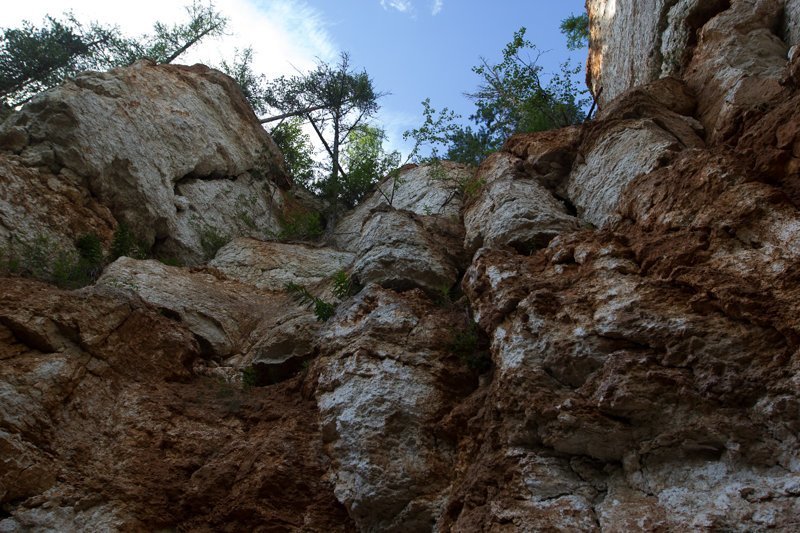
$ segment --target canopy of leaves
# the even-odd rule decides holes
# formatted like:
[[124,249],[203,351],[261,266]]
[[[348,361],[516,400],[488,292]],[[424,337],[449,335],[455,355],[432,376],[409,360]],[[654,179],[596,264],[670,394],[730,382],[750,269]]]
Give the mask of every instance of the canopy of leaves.
[[48,16],[41,27],[36,27],[26,20],[20,28],[9,28],[0,30],[0,95],[6,105],[11,107],[23,103],[39,92],[60,83],[67,77],[88,69],[114,66],[114,61],[102,53],[103,48],[108,46],[118,38],[116,30],[97,26],[86,28],[80,25],[70,13],[61,21]]
[[[348,54],[343,53],[335,66],[320,61],[316,68],[307,74],[288,77],[284,76],[266,84],[265,102],[279,114],[262,121],[281,120],[291,116],[301,117],[312,126],[329,157],[326,175],[319,178],[315,183],[317,190],[330,200],[352,206],[364,194],[355,192],[363,190],[363,182],[350,183],[349,171],[345,170],[345,165],[353,166],[353,154],[348,151],[348,163],[343,164],[341,153],[355,139],[360,139],[361,148],[367,148],[363,139],[363,127],[379,108],[377,101],[382,95],[374,90],[372,80],[365,71],[353,71]],[[364,169],[356,164],[353,168]],[[363,178],[356,176],[356,181]]]
[[256,74],[252,69],[253,51],[251,46],[242,50],[235,49],[234,56],[231,62],[223,60],[219,67],[221,71],[228,75],[235,80],[253,109],[258,114],[263,114],[267,112],[268,108],[266,104],[266,77],[262,74]]
[[543,68],[538,63],[542,53],[535,45],[525,38],[525,27],[515,33],[511,42],[504,48],[502,62],[493,65],[484,60],[472,70],[483,79],[477,91],[467,95],[475,102],[476,111],[471,120],[485,127],[489,139],[497,146],[513,133],[541,131],[562,127],[580,122],[584,119],[582,93],[574,86],[573,77],[580,72],[581,67],[573,68],[566,61],[560,73],[549,76],[549,81],[545,84]]
[[310,137],[302,130],[302,119],[294,117],[280,123],[270,131],[273,139],[284,156],[286,166],[295,183],[312,191],[314,187],[314,175],[315,163],[313,159],[313,148]]
[[585,12],[579,15],[572,15],[562,20],[560,26],[561,32],[567,37],[567,47],[571,50],[578,50],[588,46],[589,36],[589,15]]
[[40,28],[25,20],[20,28],[7,28],[0,30],[0,101],[6,108],[20,105],[42,91],[61,83],[64,79],[85,70],[104,70],[117,66],[126,65],[142,58],[149,58],[157,62],[170,63],[205,37],[222,34],[227,21],[209,5],[196,2],[187,7],[188,22],[171,26],[156,22],[153,34],[134,39],[122,36],[117,28],[104,27],[94,23],[84,27],[69,12],[60,20],[47,16]]
[[356,127],[352,132],[350,140],[344,152],[343,160],[348,173],[337,188],[340,202],[349,207],[354,207],[369,191],[373,189],[377,182],[400,164],[400,154],[396,150],[387,154],[384,150],[385,132],[378,128],[364,124]]
[[579,123],[585,119],[584,108],[588,105],[587,91],[580,89],[576,77],[582,69],[565,62],[558,73],[546,74],[538,62],[542,54],[525,36],[526,28],[521,28],[504,48],[501,62],[493,64],[481,58],[481,64],[471,69],[482,79],[477,91],[467,94],[475,104],[475,112],[470,117],[477,127],[463,126],[457,122],[460,117],[445,108],[437,116],[428,99],[423,102],[424,123],[422,127],[406,132],[405,137],[415,140],[415,153],[423,146],[431,147],[430,159],[439,159],[441,151],[451,160],[475,166],[489,153],[498,149],[506,139],[515,133],[542,131]]

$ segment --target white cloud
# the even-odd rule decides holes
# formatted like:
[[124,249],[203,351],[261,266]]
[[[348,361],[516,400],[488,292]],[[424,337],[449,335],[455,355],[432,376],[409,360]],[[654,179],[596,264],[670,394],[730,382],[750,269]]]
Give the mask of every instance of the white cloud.
[[413,5],[410,0],[381,0],[380,5],[385,9],[392,8],[402,13],[413,13]]
[[[312,68],[318,58],[324,61],[336,60],[338,49],[329,34],[321,14],[302,0],[224,0],[215,2],[216,8],[229,18],[228,35],[204,41],[179,58],[178,62],[218,64],[223,59],[232,59],[234,48],[252,47],[254,51],[253,69],[257,72],[262,72],[269,78],[284,74],[291,74]],[[191,0],[138,0],[134,2],[109,2],[105,0],[72,0],[66,3],[61,0],[36,0],[32,2],[7,2],[3,7],[3,27],[14,27],[24,19],[39,25],[46,14],[58,17],[69,8],[81,22],[96,21],[105,25],[117,25],[123,33],[135,36],[152,30],[152,24],[157,20],[168,24],[186,20],[185,7]]]
[[433,5],[431,11],[431,15],[434,16],[441,12],[444,6],[444,1],[442,0],[434,0]]

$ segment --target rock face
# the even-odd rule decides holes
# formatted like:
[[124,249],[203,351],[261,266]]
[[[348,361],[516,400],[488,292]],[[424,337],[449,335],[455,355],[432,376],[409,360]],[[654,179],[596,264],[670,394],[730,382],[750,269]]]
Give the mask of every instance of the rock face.
[[315,362],[315,371],[319,373],[316,391],[321,418],[322,438],[334,462],[332,473],[335,493],[360,529],[366,531],[429,531],[440,517],[455,449],[452,441],[440,434],[437,422],[470,388],[470,372],[446,348],[453,324],[459,324],[458,313],[437,307],[419,291],[401,294],[371,284],[324,329],[321,337],[322,357]]
[[601,107],[628,89],[668,76],[685,76],[687,83],[699,95],[700,119],[711,133],[732,123],[732,114],[770,100],[780,91],[779,82],[789,47],[798,44],[798,9],[796,0],[650,0],[644,4],[618,2],[611,0],[590,0],[587,5],[590,14],[592,39],[588,73],[589,84]]
[[[406,168],[333,225],[324,244],[277,243],[243,238],[227,243],[208,266],[189,268],[120,257],[92,287],[66,293],[40,282],[10,277],[0,283],[0,530],[527,531],[796,531],[800,512],[800,59],[796,41],[797,2],[772,0],[614,2],[593,0],[590,79],[603,105],[593,121],[559,131],[514,135],[476,170],[447,164]],[[34,203],[14,203],[20,229],[72,233],[114,228],[115,207],[84,193],[77,170],[28,164],[47,151],[7,124],[4,142],[19,153],[4,156],[6,174],[38,179],[36,187],[64,193],[43,204],[44,217],[27,216]],[[23,179],[0,181],[12,198],[25,199]],[[83,226],[58,218],[60,210],[83,213]],[[306,287],[298,300],[283,290],[288,282]]]
[[[77,190],[70,196],[81,204],[61,214],[72,219],[82,219],[81,207],[93,202],[106,208],[118,221],[127,223],[135,235],[157,253],[191,262],[207,259],[209,242],[246,233],[265,238],[279,231],[278,215],[282,198],[277,184],[284,184],[281,157],[271,139],[261,127],[232,78],[200,65],[192,67],[154,65],[142,60],[131,67],[101,73],[87,72],[55,89],[36,97],[19,112],[10,116],[0,130],[0,149],[9,150],[9,158],[26,166],[45,169],[59,197],[70,187]],[[14,211],[4,215],[4,232],[28,235],[29,228],[13,225]],[[39,213],[27,211],[27,218],[38,218],[40,225],[57,226],[47,212]],[[4,166],[4,174],[14,174],[13,167]],[[25,191],[32,198],[38,191]]]

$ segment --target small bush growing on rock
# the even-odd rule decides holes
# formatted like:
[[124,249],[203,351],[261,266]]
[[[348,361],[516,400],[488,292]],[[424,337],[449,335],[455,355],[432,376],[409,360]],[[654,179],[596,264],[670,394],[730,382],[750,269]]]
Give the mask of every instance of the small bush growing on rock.
[[257,373],[255,368],[251,365],[246,367],[241,370],[242,378],[242,382],[243,388],[249,388],[253,387],[257,385]]
[[286,290],[301,302],[305,302],[312,303],[314,308],[314,313],[318,320],[323,322],[328,320],[335,314],[335,305],[312,295],[307,288],[299,284],[293,283],[288,283],[286,286]]
[[118,225],[114,233],[109,255],[109,263],[123,256],[139,259],[145,259],[148,255],[146,245],[143,245],[135,236],[128,225],[122,221]]
[[221,233],[216,229],[210,226],[203,226],[200,230],[200,237],[201,245],[206,260],[212,259],[222,247],[226,245],[231,240],[230,237]]
[[278,236],[281,240],[304,239],[314,239],[320,237],[323,233],[323,228],[322,219],[320,213],[311,211],[298,212],[292,213],[280,218],[282,229]]
[[450,340],[447,345],[448,351],[459,358],[469,369],[479,373],[483,373],[491,368],[491,360],[488,352],[482,344],[478,327],[475,322],[470,322],[467,327],[460,329],[453,329]]
[[51,282],[62,288],[74,289],[88,285],[96,280],[103,268],[103,254],[100,240],[95,234],[87,234],[78,238],[75,243],[77,253],[55,243],[45,235],[38,235],[28,240],[13,239],[0,253],[0,271],[6,274],[16,274]]
[[357,283],[352,276],[348,275],[346,271],[340,269],[333,277],[333,293],[338,299],[343,300],[357,293],[360,289]]

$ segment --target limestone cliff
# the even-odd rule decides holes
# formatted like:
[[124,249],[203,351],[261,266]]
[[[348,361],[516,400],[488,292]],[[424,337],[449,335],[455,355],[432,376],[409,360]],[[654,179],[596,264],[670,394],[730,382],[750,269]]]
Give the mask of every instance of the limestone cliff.
[[[476,170],[450,164],[407,168],[343,217],[323,243],[271,242],[250,238],[233,239],[205,266],[186,268],[123,257],[107,267],[94,285],[72,292],[16,276],[2,279],[0,303],[0,531],[143,530],[242,531],[797,531],[800,510],[800,61],[795,0],[647,1],[589,0],[592,36],[588,75],[601,107],[594,121],[562,130],[514,136]],[[157,212],[179,195],[174,186],[188,174],[204,183],[252,171],[254,148],[271,144],[260,132],[253,141],[230,140],[228,151],[175,148],[167,160],[120,151],[138,173],[95,172],[68,148],[81,142],[80,124],[99,120],[80,111],[107,89],[83,92],[78,80],[61,92],[70,119],[56,127],[47,95],[4,124],[3,197],[42,198],[48,216],[6,200],[0,211],[19,228],[42,228],[67,236],[96,227],[110,232],[119,217],[150,227]],[[212,109],[195,108],[197,130],[190,135],[202,147],[253,123],[245,112],[220,131],[208,125],[219,108],[238,107],[240,94],[216,93]],[[153,240],[192,251],[179,211],[167,213]],[[287,282],[302,284],[312,296],[338,305],[328,321],[317,320],[312,304],[282,290]],[[206,83],[228,83],[221,75],[195,67],[168,74],[198,76],[178,102],[194,101]],[[142,64],[125,71],[88,77],[109,90],[156,67]],[[119,190],[142,191],[142,200],[123,206],[112,200]],[[291,196],[279,173],[261,186]],[[160,125],[166,114],[149,112],[140,120]],[[87,221],[75,230],[65,220]]]

